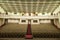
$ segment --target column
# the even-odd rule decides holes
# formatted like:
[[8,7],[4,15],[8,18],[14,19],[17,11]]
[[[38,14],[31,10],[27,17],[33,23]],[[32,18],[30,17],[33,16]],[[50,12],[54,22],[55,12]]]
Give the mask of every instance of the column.
[[4,19],[0,19],[0,27],[4,25],[5,20]]
[[58,13],[58,14],[59,24],[60,22],[60,13]]

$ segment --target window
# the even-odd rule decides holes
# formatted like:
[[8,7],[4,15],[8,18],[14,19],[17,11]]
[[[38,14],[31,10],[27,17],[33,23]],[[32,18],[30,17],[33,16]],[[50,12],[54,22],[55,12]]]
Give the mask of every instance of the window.
[[26,20],[22,20],[21,22],[26,22]]
[[39,22],[37,20],[33,20],[34,24],[35,23]]

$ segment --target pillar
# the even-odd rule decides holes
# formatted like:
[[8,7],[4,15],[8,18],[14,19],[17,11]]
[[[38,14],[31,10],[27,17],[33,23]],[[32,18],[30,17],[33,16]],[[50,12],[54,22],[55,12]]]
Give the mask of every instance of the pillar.
[[58,13],[58,19],[56,19],[55,18],[54,23],[59,29],[60,27],[60,13]]
[[60,22],[60,13],[58,13],[58,14],[59,24]]
[[[9,23],[8,22],[8,19],[5,19],[5,24]],[[7,15],[8,15],[7,11],[6,14]]]
[[60,24],[58,19],[54,19],[54,24],[58,27],[56,28],[60,28]]
[[0,27],[4,25],[5,21],[4,19],[0,19]]
[[[2,27],[5,23],[5,19],[1,18],[0,19],[0,27]],[[0,15],[5,15],[5,13],[1,13]]]
[[[56,12],[57,17],[58,16],[58,19],[52,19],[51,22],[53,25],[60,29],[60,13],[58,13],[58,15],[57,14]],[[53,15],[53,14],[54,13],[50,14]],[[55,16],[55,15],[54,14],[54,16]]]

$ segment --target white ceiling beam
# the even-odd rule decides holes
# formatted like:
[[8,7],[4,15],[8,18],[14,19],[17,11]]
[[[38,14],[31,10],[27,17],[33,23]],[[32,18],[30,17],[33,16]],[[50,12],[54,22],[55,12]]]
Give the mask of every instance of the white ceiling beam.
[[53,13],[58,13],[60,10],[60,5],[59,5]]
[[44,3],[41,9],[42,14],[43,12],[43,11],[45,7],[44,8],[46,0],[44,0]]
[[2,7],[0,7],[0,13],[6,13]]

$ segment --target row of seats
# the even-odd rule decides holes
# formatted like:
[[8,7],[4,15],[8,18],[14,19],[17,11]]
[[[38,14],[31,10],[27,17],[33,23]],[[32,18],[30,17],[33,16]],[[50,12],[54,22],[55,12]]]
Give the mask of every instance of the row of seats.
[[0,38],[17,38],[24,37],[25,33],[0,33]]
[[60,33],[37,33],[39,34],[35,33],[32,35],[37,38],[60,38]]
[[[35,33],[34,32],[33,37],[38,38],[36,37],[41,38],[60,38],[60,33],[38,33],[40,34]],[[25,34],[23,33],[0,33],[0,38],[20,38],[25,37]]]

